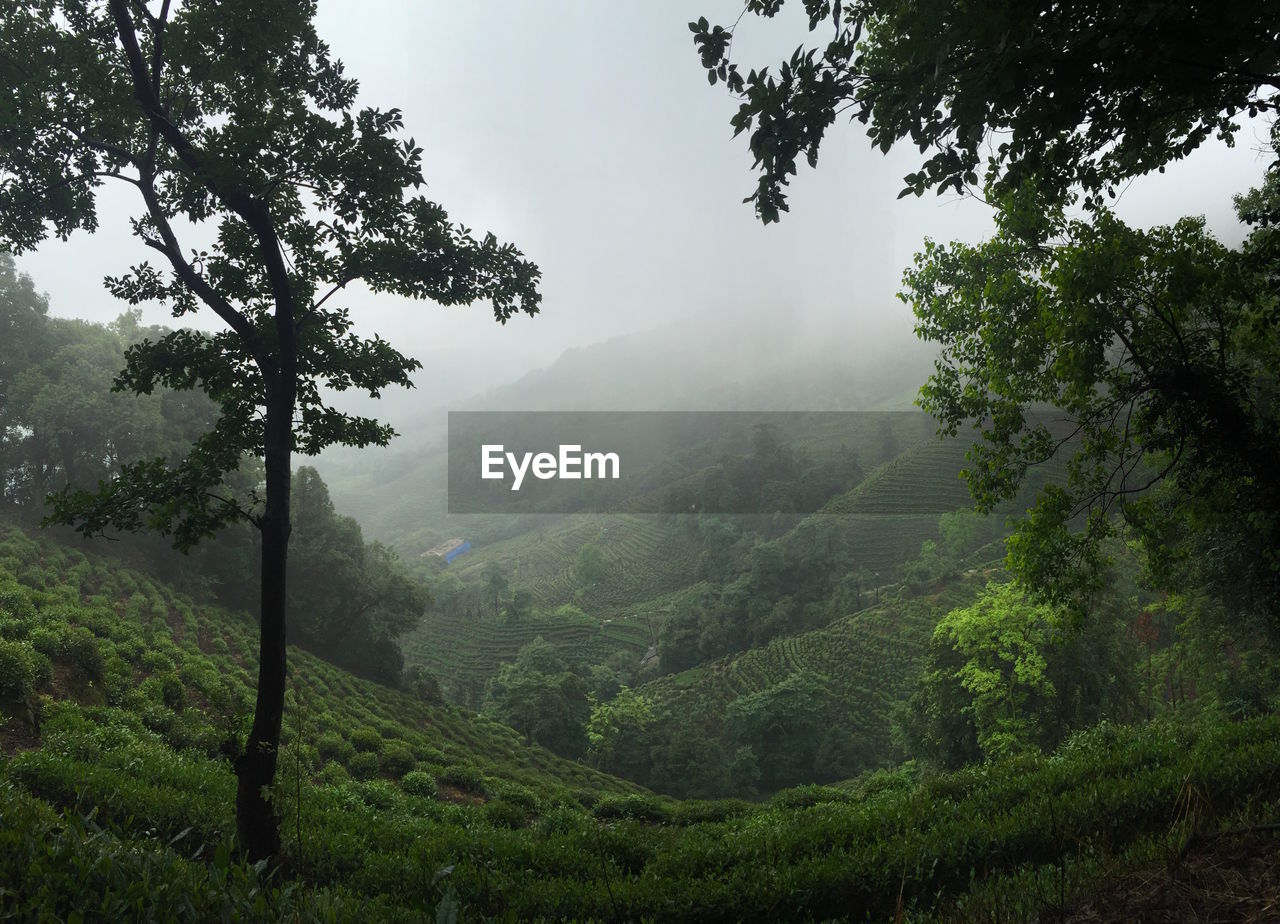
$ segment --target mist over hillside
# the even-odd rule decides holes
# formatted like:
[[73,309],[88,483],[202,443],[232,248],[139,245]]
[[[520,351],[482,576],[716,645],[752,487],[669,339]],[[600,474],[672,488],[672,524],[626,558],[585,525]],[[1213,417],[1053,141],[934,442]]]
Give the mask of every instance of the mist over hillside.
[[332,448],[317,459],[317,467],[334,485],[335,497],[341,505],[344,478],[375,478],[377,472],[402,470],[407,459],[443,447],[448,410],[546,411],[723,410],[779,411],[792,410],[911,410],[916,393],[930,371],[935,348],[918,340],[904,327],[871,326],[852,316],[815,326],[791,326],[784,311],[768,317],[755,313],[735,325],[733,317],[705,317],[612,338],[593,345],[568,349],[549,365],[508,376],[503,371],[522,368],[512,353],[463,361],[446,352],[426,359],[411,391],[394,389],[377,401],[353,397],[341,405],[345,410],[373,415],[392,424],[400,434],[387,449]]

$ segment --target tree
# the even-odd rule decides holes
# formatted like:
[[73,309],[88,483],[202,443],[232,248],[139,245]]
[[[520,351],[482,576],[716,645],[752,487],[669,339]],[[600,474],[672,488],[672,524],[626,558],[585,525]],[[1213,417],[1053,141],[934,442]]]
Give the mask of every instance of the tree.
[[1038,730],[1033,717],[1035,704],[1056,698],[1059,693],[1047,674],[1046,649],[1065,625],[1065,616],[1051,607],[1029,601],[1024,591],[1012,583],[989,588],[973,606],[950,611],[937,626],[934,636],[953,649],[962,659],[953,676],[970,696],[967,710],[974,724],[980,749],[990,758],[1026,749],[1035,742]]
[[[1273,399],[1280,370],[1280,341],[1275,332],[1274,257],[1263,252],[1271,230],[1259,228],[1240,251],[1231,251],[1208,235],[1200,218],[1143,232],[1128,227],[1102,208],[1092,222],[1056,220],[1053,241],[1031,247],[1015,227],[1017,213],[1001,212],[997,236],[980,246],[929,244],[906,279],[923,333],[944,347],[938,371],[922,391],[921,403],[950,432],[977,420],[984,437],[971,453],[969,488],[984,510],[1015,494],[1028,468],[1052,455],[1070,436],[1076,447],[1066,484],[1048,487],[1010,544],[1010,559],[1030,582],[1064,600],[1096,585],[1103,561],[1098,552],[1118,513],[1145,539],[1166,582],[1188,573],[1187,558],[1199,545],[1206,578],[1234,598],[1240,609],[1264,609],[1280,621],[1280,467],[1280,422]],[[1148,491],[1162,480],[1170,485],[1164,493]]]
[[[811,31],[828,30],[826,41],[799,48],[776,69],[742,71],[731,57],[733,31],[701,20],[688,24],[711,83],[723,82],[741,103],[731,122],[735,135],[747,132],[760,181],[749,200],[764,223],[777,221],[787,207],[785,189],[802,156],[813,168],[827,130],[844,113],[866,125],[870,141],[883,152],[907,140],[926,155],[918,171],[905,177],[903,194],[977,187],[982,170],[1001,193],[1034,182],[1059,205],[1077,184],[1095,205],[1120,182],[1186,156],[1211,137],[1231,138],[1240,130],[1237,114],[1274,111],[1280,86],[1280,21],[1270,0],[1241,0],[1225,7],[1163,2],[1110,3],[1103,0],[1055,4],[1010,4],[988,0],[856,0],[831,3],[803,0]],[[776,16],[786,0],[746,0],[746,11],[764,17]]]
[[[159,530],[187,549],[235,520],[248,519],[261,531],[260,660],[254,719],[244,754],[237,761],[236,825],[242,847],[255,859],[279,852],[278,824],[267,791],[275,776],[285,685],[286,565],[290,528],[290,484],[293,453],[314,454],[330,444],[385,444],[394,432],[373,419],[348,415],[325,403],[325,389],[360,389],[375,397],[388,385],[408,385],[416,364],[378,337],[361,338],[339,299],[349,285],[452,305],[490,299],[497,320],[538,309],[538,270],[513,247],[450,222],[444,209],[420,195],[422,151],[412,139],[401,140],[398,110],[355,109],[357,86],[315,33],[312,2],[69,0],[14,0],[0,15],[0,68],[7,86],[0,144],[0,241],[19,253],[48,238],[97,228],[96,194],[107,180],[131,187],[142,205],[132,233],[163,259],[160,268],[144,261],[106,282],[111,293],[133,304],[160,302],[180,318],[206,308],[226,326],[212,335],[181,329],[131,348],[118,387],[145,394],[162,387],[203,390],[219,405],[219,420],[176,465],[158,458],[130,464],[94,495],[62,494],[52,515],[93,535],[107,528]],[[220,488],[246,455],[264,459],[262,495],[232,496]]]
[[645,734],[654,722],[652,701],[623,684],[612,700],[598,701],[592,695],[590,716],[585,730],[588,743],[587,755],[592,765],[610,772],[635,778],[647,769],[647,749]]
[[0,253],[0,480],[0,499],[12,504],[19,504],[28,497],[26,481],[21,470],[27,467],[30,429],[14,401],[14,390],[18,377],[46,354],[48,338],[47,300],[37,292],[29,276],[17,274],[12,256]]
[[507,608],[507,618],[514,623],[522,622],[529,617],[533,610],[535,599],[531,591],[524,589],[516,589],[512,595]]
[[1104,715],[1119,716],[1136,700],[1134,673],[1136,654],[1127,635],[1129,604],[1113,588],[1090,621],[1076,623],[1066,609],[1035,601],[1019,583],[989,584],[971,606],[953,609],[937,624],[927,653],[925,668],[901,728],[910,753],[951,768],[981,759],[1055,746],[1075,729],[1098,722]]
[[415,627],[428,603],[427,594],[406,575],[393,551],[380,543],[366,544],[358,522],[335,512],[326,486],[316,470],[304,465],[293,476],[291,507],[295,528],[291,543],[289,563],[288,606],[297,643],[354,673],[389,684],[399,684],[403,657],[394,639]]
[[[751,200],[766,223],[786,210],[785,186],[802,154],[814,166],[826,130],[841,112],[852,112],[882,151],[908,139],[927,155],[902,192],[982,188],[996,212],[997,234],[983,245],[927,245],[904,280],[922,337],[940,342],[944,351],[920,401],[950,435],[970,424],[981,431],[967,475],[980,509],[1013,496],[1031,467],[1070,446],[1069,482],[1045,488],[1009,547],[1010,561],[1030,588],[1086,607],[1105,567],[1102,544],[1120,516],[1146,541],[1161,579],[1182,589],[1207,581],[1239,611],[1264,610],[1280,628],[1280,429],[1274,397],[1280,372],[1274,224],[1280,215],[1276,163],[1260,189],[1237,201],[1239,215],[1256,228],[1242,249],[1232,251],[1212,239],[1197,219],[1146,232],[1126,227],[1102,205],[1118,183],[1182,159],[1215,134],[1230,143],[1241,127],[1237,115],[1276,111],[1280,87],[1280,21],[1268,0],[1247,0],[1224,10],[1186,3],[963,4],[953,0],[805,3],[812,29],[826,23],[834,35],[822,48],[801,49],[777,71],[741,72],[729,56],[732,32],[700,21],[690,26],[713,84],[722,80],[742,101],[732,125],[749,136],[761,180]],[[782,0],[750,0],[747,10],[772,17]],[[1082,195],[1086,218],[1068,218],[1066,208]]]
[[0,478],[6,499],[23,515],[36,521],[43,515],[46,489],[62,482],[84,489],[115,476],[125,462],[143,455],[170,455],[186,449],[188,426],[208,427],[213,422],[213,403],[203,396],[168,392],[140,397],[117,393],[111,388],[128,346],[163,330],[140,327],[137,310],[126,312],[110,325],[47,316],[45,300],[35,296],[31,281],[14,273],[12,257],[0,255],[0,321],[7,336],[0,340]]
[[509,588],[509,582],[505,574],[497,563],[490,562],[486,567],[484,573],[484,586],[493,603],[495,620],[501,615],[501,599],[507,592]]
[[582,756],[587,748],[586,726],[592,713],[585,681],[569,670],[556,648],[540,636],[520,650],[515,661],[502,666],[489,691],[489,711],[502,721],[524,734],[528,742],[546,747],[564,756],[575,758]]
[[764,689],[740,696],[727,705],[724,717],[726,730],[733,745],[749,747],[758,760],[762,785],[769,790],[797,784],[813,778],[816,758],[821,750],[830,746],[829,736],[839,727],[835,721],[837,709],[828,678],[808,671],[799,671]]
[[590,587],[604,579],[607,573],[607,565],[603,554],[598,547],[590,543],[586,543],[580,549],[574,565],[575,575],[580,586],[585,588]]

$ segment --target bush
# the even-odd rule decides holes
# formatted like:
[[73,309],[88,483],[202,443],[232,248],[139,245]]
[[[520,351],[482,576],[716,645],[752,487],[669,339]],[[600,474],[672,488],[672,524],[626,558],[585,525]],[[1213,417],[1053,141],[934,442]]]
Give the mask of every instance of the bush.
[[178,713],[167,734],[167,740],[177,749],[192,749],[207,757],[215,757],[220,753],[223,735],[215,726],[211,724],[202,712],[193,708],[187,708]]
[[601,799],[592,810],[592,814],[599,819],[620,819],[627,818],[635,820],[657,823],[669,823],[672,818],[670,809],[652,796],[644,795],[629,795],[627,796],[609,796]]
[[383,748],[383,738],[377,731],[368,727],[362,726],[353,730],[350,736],[350,741],[357,751],[376,754],[381,752]]
[[442,751],[430,745],[426,745],[417,749],[417,755],[420,761],[434,764],[438,766],[444,766],[448,764],[449,760],[446,754]]
[[54,675],[52,662],[47,656],[39,652],[33,650],[29,652],[34,673],[33,689],[41,689],[52,683]]
[[418,770],[412,770],[404,774],[400,782],[401,789],[407,794],[435,800],[437,794],[437,786],[435,778],[431,774]]
[[146,649],[141,656],[141,666],[145,669],[152,672],[163,672],[172,671],[174,667],[173,661],[163,652],[153,649]]
[[679,802],[672,811],[672,819],[676,824],[685,825],[713,822],[717,823],[748,814],[757,808],[756,804],[740,799],[722,799],[720,800],[689,800]]
[[65,659],[67,650],[66,627],[40,626],[30,631],[27,637],[28,644],[35,650],[52,659]]
[[530,789],[517,783],[503,781],[493,784],[492,793],[495,799],[499,799],[522,809],[529,815],[538,812],[541,807],[540,800]]
[[818,785],[803,785],[780,791],[772,798],[771,804],[778,807],[803,808],[825,803],[847,803],[856,801],[854,796],[847,792],[833,787]]
[[415,765],[415,758],[408,746],[401,742],[395,741],[388,745],[383,753],[382,760],[382,769],[387,773],[396,777],[400,777],[411,771]]
[[317,775],[317,781],[323,784],[330,785],[337,785],[350,781],[351,776],[342,764],[334,762],[330,762],[323,767]]
[[156,703],[146,703],[139,712],[143,725],[148,729],[159,734],[167,736],[174,728],[178,716],[169,708]]
[[544,837],[558,834],[584,836],[587,831],[588,817],[575,805],[564,803],[558,803],[549,809],[538,822],[538,831]]
[[375,780],[356,784],[356,789],[361,800],[368,806],[385,811],[394,807],[397,801],[397,791],[391,784],[380,780]]
[[32,649],[22,643],[0,640],[0,699],[21,699],[28,695],[34,687],[37,672]]
[[176,711],[181,709],[185,705],[186,691],[184,685],[177,675],[170,673],[158,675],[161,699],[165,706]]
[[126,702],[134,691],[133,672],[128,663],[119,658],[113,658],[108,662],[104,671],[103,683],[108,703],[115,705],[121,705]]
[[502,799],[496,799],[487,803],[484,807],[485,818],[493,826],[513,829],[522,827],[528,822],[528,813],[524,808]]
[[337,732],[326,732],[317,739],[315,746],[320,756],[327,760],[337,760],[343,763],[349,762],[355,753],[355,748]]
[[74,633],[67,647],[67,657],[71,664],[80,669],[89,680],[96,681],[103,679],[105,670],[105,662],[97,639],[89,630],[81,628]]
[[0,588],[0,613],[5,613],[18,620],[29,620],[34,616],[35,610],[26,592],[21,587],[11,585]]
[[368,780],[377,776],[380,769],[378,756],[370,752],[358,752],[348,762],[347,768],[353,777],[359,780]]
[[444,768],[439,777],[439,783],[451,786],[463,792],[479,796],[486,796],[488,791],[485,776],[476,768],[469,765],[451,765]]

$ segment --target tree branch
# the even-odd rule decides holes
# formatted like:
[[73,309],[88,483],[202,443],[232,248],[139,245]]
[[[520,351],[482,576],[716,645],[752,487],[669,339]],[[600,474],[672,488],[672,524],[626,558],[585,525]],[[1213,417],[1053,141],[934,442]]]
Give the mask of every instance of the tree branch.
[[68,176],[57,182],[49,185],[25,199],[12,204],[11,208],[20,209],[25,209],[37,203],[51,192],[68,187],[80,182],[86,182],[95,177],[101,177],[118,179],[135,186],[140,186],[138,179],[113,171],[105,170],[101,171],[92,171]]
[[[246,222],[258,240],[276,306],[276,326],[279,343],[278,364],[271,361],[263,351],[247,320],[218,296],[222,308],[215,308],[239,336],[252,338],[245,341],[264,372],[282,371],[291,381],[296,370],[296,331],[294,325],[294,303],[287,269],[270,214],[266,206],[235,184],[214,179],[205,163],[204,155],[169,118],[156,93],[139,45],[136,30],[125,0],[108,0],[124,51],[134,88],[134,94],[152,125],[206,189]],[[175,240],[169,247],[171,260],[176,259],[175,268],[186,265],[177,249]],[[191,276],[199,281],[209,293],[213,292],[193,270]],[[159,204],[152,191],[153,219]],[[201,295],[212,308],[215,303]]]
[[260,364],[268,359],[261,347],[256,331],[247,317],[240,312],[216,291],[182,256],[181,248],[149,176],[138,185],[161,241],[146,240],[145,243],[165,255],[183,283],[190,289],[239,335],[250,353]]

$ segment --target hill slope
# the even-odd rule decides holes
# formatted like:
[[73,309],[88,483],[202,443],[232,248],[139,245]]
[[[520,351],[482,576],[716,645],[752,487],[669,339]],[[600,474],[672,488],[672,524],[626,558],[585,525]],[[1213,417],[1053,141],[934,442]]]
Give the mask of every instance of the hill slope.
[[[217,757],[243,728],[251,706],[258,631],[252,617],[193,602],[142,574],[117,567],[112,561],[32,537],[14,526],[0,526],[0,638],[12,666],[29,653],[36,663],[23,696],[33,696],[24,715],[43,704],[75,703],[97,716],[135,716],[143,728],[161,736],[170,745]],[[579,787],[617,792],[634,788],[539,749],[525,747],[511,728],[349,675],[300,649],[290,647],[290,689],[286,704],[286,736],[305,733],[308,768],[333,780],[345,776],[394,779],[416,768],[436,774],[480,775],[549,789]],[[38,724],[9,719],[3,739],[8,752],[29,742]]]
[[[288,743],[275,797],[288,824],[281,872],[240,864],[229,839],[234,778],[219,748],[246,694],[252,620],[196,604],[111,563],[6,529],[0,548],[0,660],[5,728],[0,785],[0,916],[22,919],[409,921],[456,915],[514,920],[601,920],[884,919],[903,909],[912,920],[1032,919],[1088,897],[1103,870],[1148,866],[1194,831],[1275,819],[1280,722],[1272,716],[1236,724],[1213,721],[1090,730],[1050,757],[1029,756],[917,781],[908,770],[877,774],[839,788],[805,788],[782,794],[772,804],[673,802],[635,793],[627,784],[519,745],[509,731],[363,683],[295,651]],[[1036,886],[1046,874],[1055,885],[1048,897]],[[422,770],[400,774],[415,759]]]

